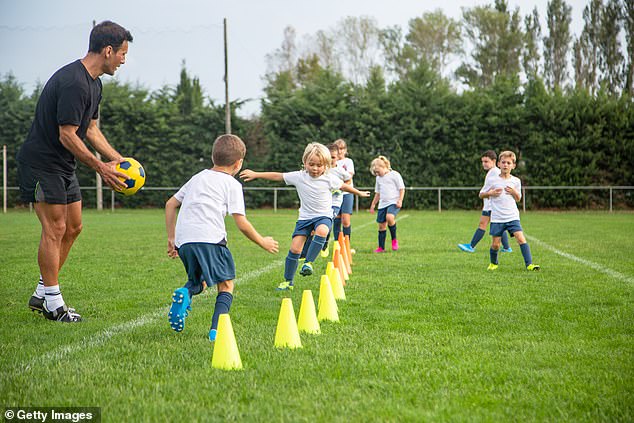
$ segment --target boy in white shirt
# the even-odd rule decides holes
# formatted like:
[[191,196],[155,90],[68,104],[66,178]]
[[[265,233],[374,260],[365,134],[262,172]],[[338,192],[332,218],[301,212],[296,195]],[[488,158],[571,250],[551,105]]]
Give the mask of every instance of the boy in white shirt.
[[379,224],[378,233],[378,248],[373,252],[378,253],[385,253],[386,227],[389,228],[392,240],[392,250],[397,251],[399,246],[396,234],[396,216],[402,207],[402,203],[405,191],[404,183],[400,173],[392,169],[390,162],[385,156],[379,156],[371,162],[370,170],[372,174],[376,176],[375,194],[370,207],[370,212],[374,213],[375,206],[378,202],[377,223]]
[[246,151],[245,143],[236,135],[222,135],[215,140],[212,149],[213,168],[202,171],[195,175],[173,196],[166,202],[166,224],[168,240],[168,256],[172,258],[180,257],[185,267],[188,278],[187,283],[174,291],[168,319],[173,330],[181,333],[190,308],[192,297],[204,291],[203,283],[216,284],[218,292],[216,299],[209,336],[210,342],[215,340],[219,314],[228,313],[232,304],[235,274],[235,265],[231,253],[227,247],[226,233],[224,218],[227,213],[232,215],[239,230],[249,239],[270,253],[278,253],[278,242],[270,237],[262,237],[246,218],[242,185],[233,177],[241,168]]
[[[337,240],[339,236],[339,232],[342,231],[345,236],[351,237],[351,216],[353,212],[354,197],[351,193],[343,192],[342,203],[340,207],[340,213],[334,218],[333,231],[334,239]],[[336,167],[350,174],[351,178],[349,182],[350,186],[354,186],[352,178],[355,174],[355,169],[353,160],[347,156],[348,153],[346,140],[338,139],[332,143],[338,147],[338,159],[336,163]]]
[[480,198],[491,198],[491,216],[490,233],[493,238],[490,253],[490,263],[487,269],[492,271],[498,269],[498,252],[500,248],[502,232],[507,231],[516,238],[523,256],[527,270],[536,271],[540,269],[539,265],[533,264],[530,248],[524,236],[520,222],[519,210],[516,203],[521,199],[521,182],[519,178],[511,175],[511,171],[515,168],[516,156],[512,151],[505,151],[499,154],[498,165],[500,169],[500,175],[491,174],[487,176],[484,186],[480,192]]
[[305,168],[299,171],[283,173],[277,172],[255,172],[248,169],[241,172],[239,176],[247,182],[260,178],[275,181],[283,181],[288,185],[292,185],[296,187],[300,201],[299,217],[292,235],[292,242],[285,262],[284,281],[278,285],[277,290],[291,290],[295,287],[293,282],[301,251],[307,238],[314,232],[311,244],[306,254],[306,260],[300,271],[301,276],[311,276],[313,272],[312,264],[321,250],[332,225],[332,191],[339,189],[366,197],[371,194],[367,191],[361,192],[348,185],[343,184],[342,180],[327,172],[331,165],[330,151],[323,145],[318,143],[311,143],[305,148],[302,159]]

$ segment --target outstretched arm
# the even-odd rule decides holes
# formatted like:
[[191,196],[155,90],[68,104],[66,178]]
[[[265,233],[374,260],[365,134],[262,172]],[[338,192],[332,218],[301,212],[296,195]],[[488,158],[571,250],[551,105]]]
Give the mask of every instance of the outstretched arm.
[[344,183],[341,187],[341,190],[344,191],[354,194],[361,197],[369,197],[371,192],[367,191],[360,191],[353,187],[349,185]]
[[170,258],[174,258],[178,257],[178,253],[175,247],[175,228],[176,224],[177,210],[182,203],[172,196],[166,203],[165,210],[165,219],[167,232],[168,242],[168,246],[167,253]]
[[264,179],[274,181],[284,181],[283,174],[279,172],[256,172],[249,169],[245,169],[240,173],[239,177],[245,181],[245,182],[249,182],[255,179]]
[[262,237],[255,229],[252,225],[247,219],[246,216],[238,214],[232,214],[237,227],[247,238],[258,245],[263,249],[271,253],[276,253],[279,251],[278,246],[278,242],[271,237]]

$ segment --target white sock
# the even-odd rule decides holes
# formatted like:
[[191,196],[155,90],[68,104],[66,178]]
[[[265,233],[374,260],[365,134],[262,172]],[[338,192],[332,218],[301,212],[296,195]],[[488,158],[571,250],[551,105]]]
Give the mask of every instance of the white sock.
[[44,286],[45,294],[45,306],[48,311],[53,311],[60,307],[64,305],[64,301],[58,284],[53,286]]
[[42,277],[40,274],[38,285],[37,283],[36,289],[33,294],[33,296],[35,296],[39,298],[44,298],[45,296],[45,291]]

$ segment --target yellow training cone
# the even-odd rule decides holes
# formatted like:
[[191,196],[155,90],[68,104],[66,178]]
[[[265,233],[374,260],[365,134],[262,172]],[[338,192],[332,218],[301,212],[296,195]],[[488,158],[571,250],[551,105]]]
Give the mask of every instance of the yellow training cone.
[[298,331],[313,334],[320,334],[320,326],[317,317],[313,298],[311,290],[304,290],[302,296],[302,301],[300,307],[298,323]]
[[275,337],[275,347],[280,348],[288,348],[293,349],[302,347],[301,341],[291,299],[285,297],[282,301]]
[[229,314],[221,314],[219,317],[216,340],[214,345],[212,359],[212,367],[225,370],[238,370],[242,369],[242,365]]
[[338,241],[335,241],[333,247],[333,262],[335,258],[335,255],[336,251],[340,251],[340,245]]
[[327,266],[326,274],[329,279],[335,300],[346,300],[345,292],[344,289],[343,284],[340,278],[338,270],[334,266],[331,261]]
[[344,272],[345,271],[341,261],[342,253],[343,253],[341,249],[338,249],[334,256],[333,260],[333,264],[335,268],[339,273],[340,278],[342,282],[342,285],[345,286],[347,277],[346,279]]
[[322,275],[321,278],[318,311],[318,320],[321,321],[327,320],[337,322],[339,321],[337,306],[332,290],[329,279],[327,275]]
[[349,280],[349,274],[343,257],[345,254],[342,249],[341,251],[340,249],[341,254],[338,255],[337,262],[335,262],[335,266],[339,269],[341,273],[342,281],[345,286],[345,281]]

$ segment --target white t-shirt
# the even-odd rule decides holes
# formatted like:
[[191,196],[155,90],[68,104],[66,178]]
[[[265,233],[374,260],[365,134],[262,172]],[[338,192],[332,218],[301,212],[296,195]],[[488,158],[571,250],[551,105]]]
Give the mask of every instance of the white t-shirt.
[[[497,174],[498,176],[500,173],[499,167],[498,169],[496,165],[492,168],[488,170],[486,177],[485,175],[485,184],[486,182],[486,178],[487,178],[491,175]],[[490,198],[484,198],[483,201],[483,211],[491,211],[491,202]]]
[[332,190],[337,190],[341,188],[343,181],[332,174],[327,172],[316,178],[311,177],[306,170],[283,173],[283,177],[286,184],[295,186],[297,190],[300,201],[299,215],[298,220],[308,220],[317,217],[332,217]]
[[[504,223],[520,219],[519,210],[517,206],[515,198],[504,190],[498,197],[490,197],[491,215],[491,222],[496,223]],[[484,186],[480,192],[483,193],[493,189],[501,188],[503,189],[507,186],[511,186],[519,193],[521,199],[521,179],[511,175],[510,178],[504,179],[498,174],[492,173],[486,177]]]
[[392,170],[382,176],[376,176],[375,192],[379,194],[379,202],[378,207],[379,209],[384,208],[392,204],[396,204],[398,202],[400,195],[400,190],[405,188],[403,180],[399,172]]
[[[351,174],[341,168],[337,167],[329,169],[329,173],[333,175],[344,182],[351,180],[352,178]],[[339,189],[332,191],[332,207],[341,207],[343,200],[343,196],[345,192],[344,192]]]
[[234,178],[226,173],[205,169],[192,177],[174,196],[181,204],[176,223],[175,246],[179,247],[183,244],[193,242],[200,242],[217,244],[226,242],[226,232],[224,218],[227,214],[236,214],[245,215],[244,197],[241,184]]
[[[337,168],[339,168],[347,172],[352,176],[353,176],[355,172],[353,160],[347,157],[345,158],[337,161]],[[343,195],[352,195],[352,193],[344,192]],[[351,180],[350,186],[354,186],[352,181]]]

